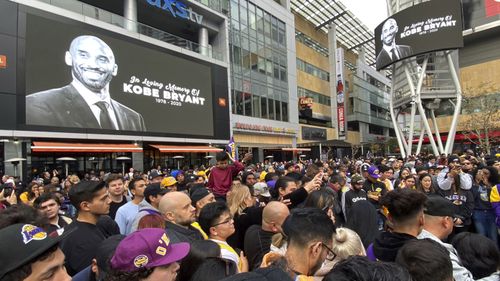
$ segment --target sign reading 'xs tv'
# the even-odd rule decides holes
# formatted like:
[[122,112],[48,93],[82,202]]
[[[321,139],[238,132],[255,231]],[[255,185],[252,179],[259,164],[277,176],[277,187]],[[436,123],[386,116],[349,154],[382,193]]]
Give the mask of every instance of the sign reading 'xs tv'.
[[193,11],[191,7],[187,7],[185,3],[177,0],[147,0],[148,4],[156,7],[165,11],[170,12],[173,17],[178,17],[200,24],[202,23],[203,16]]

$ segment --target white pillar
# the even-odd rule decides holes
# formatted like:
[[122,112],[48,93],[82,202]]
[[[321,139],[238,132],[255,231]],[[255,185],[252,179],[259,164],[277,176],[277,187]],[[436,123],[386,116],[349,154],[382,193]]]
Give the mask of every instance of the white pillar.
[[128,30],[136,32],[138,31],[137,12],[137,0],[125,0],[124,3],[124,17],[126,20],[125,24],[125,28]]
[[198,41],[200,49],[199,53],[205,56],[209,56],[209,42],[208,29],[204,27],[201,27],[198,34]]

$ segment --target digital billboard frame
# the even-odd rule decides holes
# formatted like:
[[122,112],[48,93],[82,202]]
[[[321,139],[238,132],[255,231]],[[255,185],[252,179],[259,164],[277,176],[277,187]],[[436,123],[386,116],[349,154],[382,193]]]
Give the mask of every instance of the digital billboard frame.
[[[10,80],[10,84],[0,88],[0,100],[5,106],[15,109],[14,115],[10,110],[10,122],[0,125],[1,129],[28,131],[61,132],[86,134],[139,136],[225,140],[229,138],[230,131],[229,112],[228,68],[220,64],[212,63],[128,36],[106,29],[30,7],[15,4],[8,7],[10,14],[16,14],[15,21],[17,28],[17,33],[13,37],[17,44],[17,54],[9,57],[10,71],[15,70],[16,75]],[[65,127],[57,125],[26,124],[26,96],[35,92],[43,91],[66,86],[72,81],[71,66],[64,65],[65,53],[60,51],[57,58],[59,65],[58,73],[66,72],[64,79],[57,78],[58,82],[48,87],[38,87],[28,92],[29,83],[28,78],[33,67],[27,60],[31,46],[27,44],[30,34],[28,18],[37,17],[74,30],[81,29],[81,35],[91,35],[101,39],[118,53],[124,51],[118,49],[128,44],[135,49],[162,55],[158,60],[165,59],[180,62],[187,62],[176,66],[170,66],[173,79],[169,89],[177,89],[184,91],[197,88],[185,86],[174,88],[175,82],[183,72],[189,77],[185,79],[194,81],[209,77],[205,82],[210,92],[210,109],[201,114],[195,110],[188,111],[183,103],[179,114],[169,117],[161,110],[155,119],[166,129],[160,130],[136,130],[125,127],[121,129],[102,129],[98,127]],[[117,86],[111,86],[119,76],[113,77],[109,87],[120,88],[125,88],[124,83],[132,81],[132,75],[125,75],[127,82],[122,78]],[[116,62],[118,69],[118,73],[124,73],[125,57],[116,55]],[[45,72],[37,72],[38,79],[49,76],[53,72],[50,67],[52,63],[47,63]],[[146,128],[148,124],[146,118],[147,112],[136,110],[122,99],[119,102],[144,116]],[[147,79],[143,76],[140,80],[141,84],[146,80],[159,84],[165,80],[165,88],[170,79]],[[196,71],[192,71],[183,69],[185,64],[201,68],[200,75],[196,76]],[[151,102],[152,97],[147,97],[146,108],[151,108],[161,101]],[[67,44],[60,48],[69,49],[69,42],[78,36],[71,37],[65,34]],[[137,100],[138,96],[132,85],[128,94]],[[11,92],[5,93],[7,88],[13,88],[14,83],[15,94]],[[121,42],[123,46],[112,46],[117,42]],[[37,70],[44,62],[41,57]],[[11,27],[14,20],[9,19],[8,23]],[[196,124],[210,122],[209,126]],[[160,91],[160,98],[164,98],[163,91]],[[174,126],[181,126],[181,130],[175,129]],[[111,99],[115,98],[110,90]],[[212,127],[204,131],[204,127]],[[45,61],[54,60],[49,58]],[[142,66],[143,70],[148,67]],[[61,75],[52,74],[57,77]],[[176,85],[181,85],[182,81]]]
[[415,5],[403,10],[393,15],[382,22],[375,30],[375,39],[376,69],[381,70],[394,63],[411,57],[430,52],[435,51],[451,49],[455,49],[463,47],[463,37],[462,33],[463,27],[462,12],[462,8],[460,0],[434,0]]

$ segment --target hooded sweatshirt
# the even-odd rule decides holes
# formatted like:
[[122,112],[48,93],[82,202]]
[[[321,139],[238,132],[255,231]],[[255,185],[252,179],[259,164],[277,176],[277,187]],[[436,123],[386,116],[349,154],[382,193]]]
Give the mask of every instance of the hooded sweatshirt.
[[387,232],[383,232],[380,236],[376,238],[373,244],[373,252],[376,258],[381,261],[388,262],[394,262],[396,258],[398,252],[401,247],[408,241],[413,240],[418,238],[411,235],[403,233]]
[[156,214],[161,215],[158,209],[157,209],[145,200],[144,200],[139,203],[139,211],[134,220],[132,224],[131,231],[132,232],[136,231],[138,227],[138,224],[141,218],[147,215],[152,214]]

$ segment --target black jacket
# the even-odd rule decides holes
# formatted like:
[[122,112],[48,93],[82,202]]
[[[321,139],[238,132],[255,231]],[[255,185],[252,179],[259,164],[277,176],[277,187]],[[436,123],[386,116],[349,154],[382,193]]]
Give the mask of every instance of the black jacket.
[[187,228],[174,224],[170,222],[166,222],[166,227],[165,231],[167,235],[172,243],[186,242],[191,243],[198,240],[202,240],[204,239],[202,235],[199,231],[191,226]]
[[376,258],[381,261],[390,262],[394,262],[396,258],[398,252],[401,247],[408,241],[413,240],[417,238],[408,234],[391,232],[383,232],[380,236],[376,238],[373,244],[373,251]]

